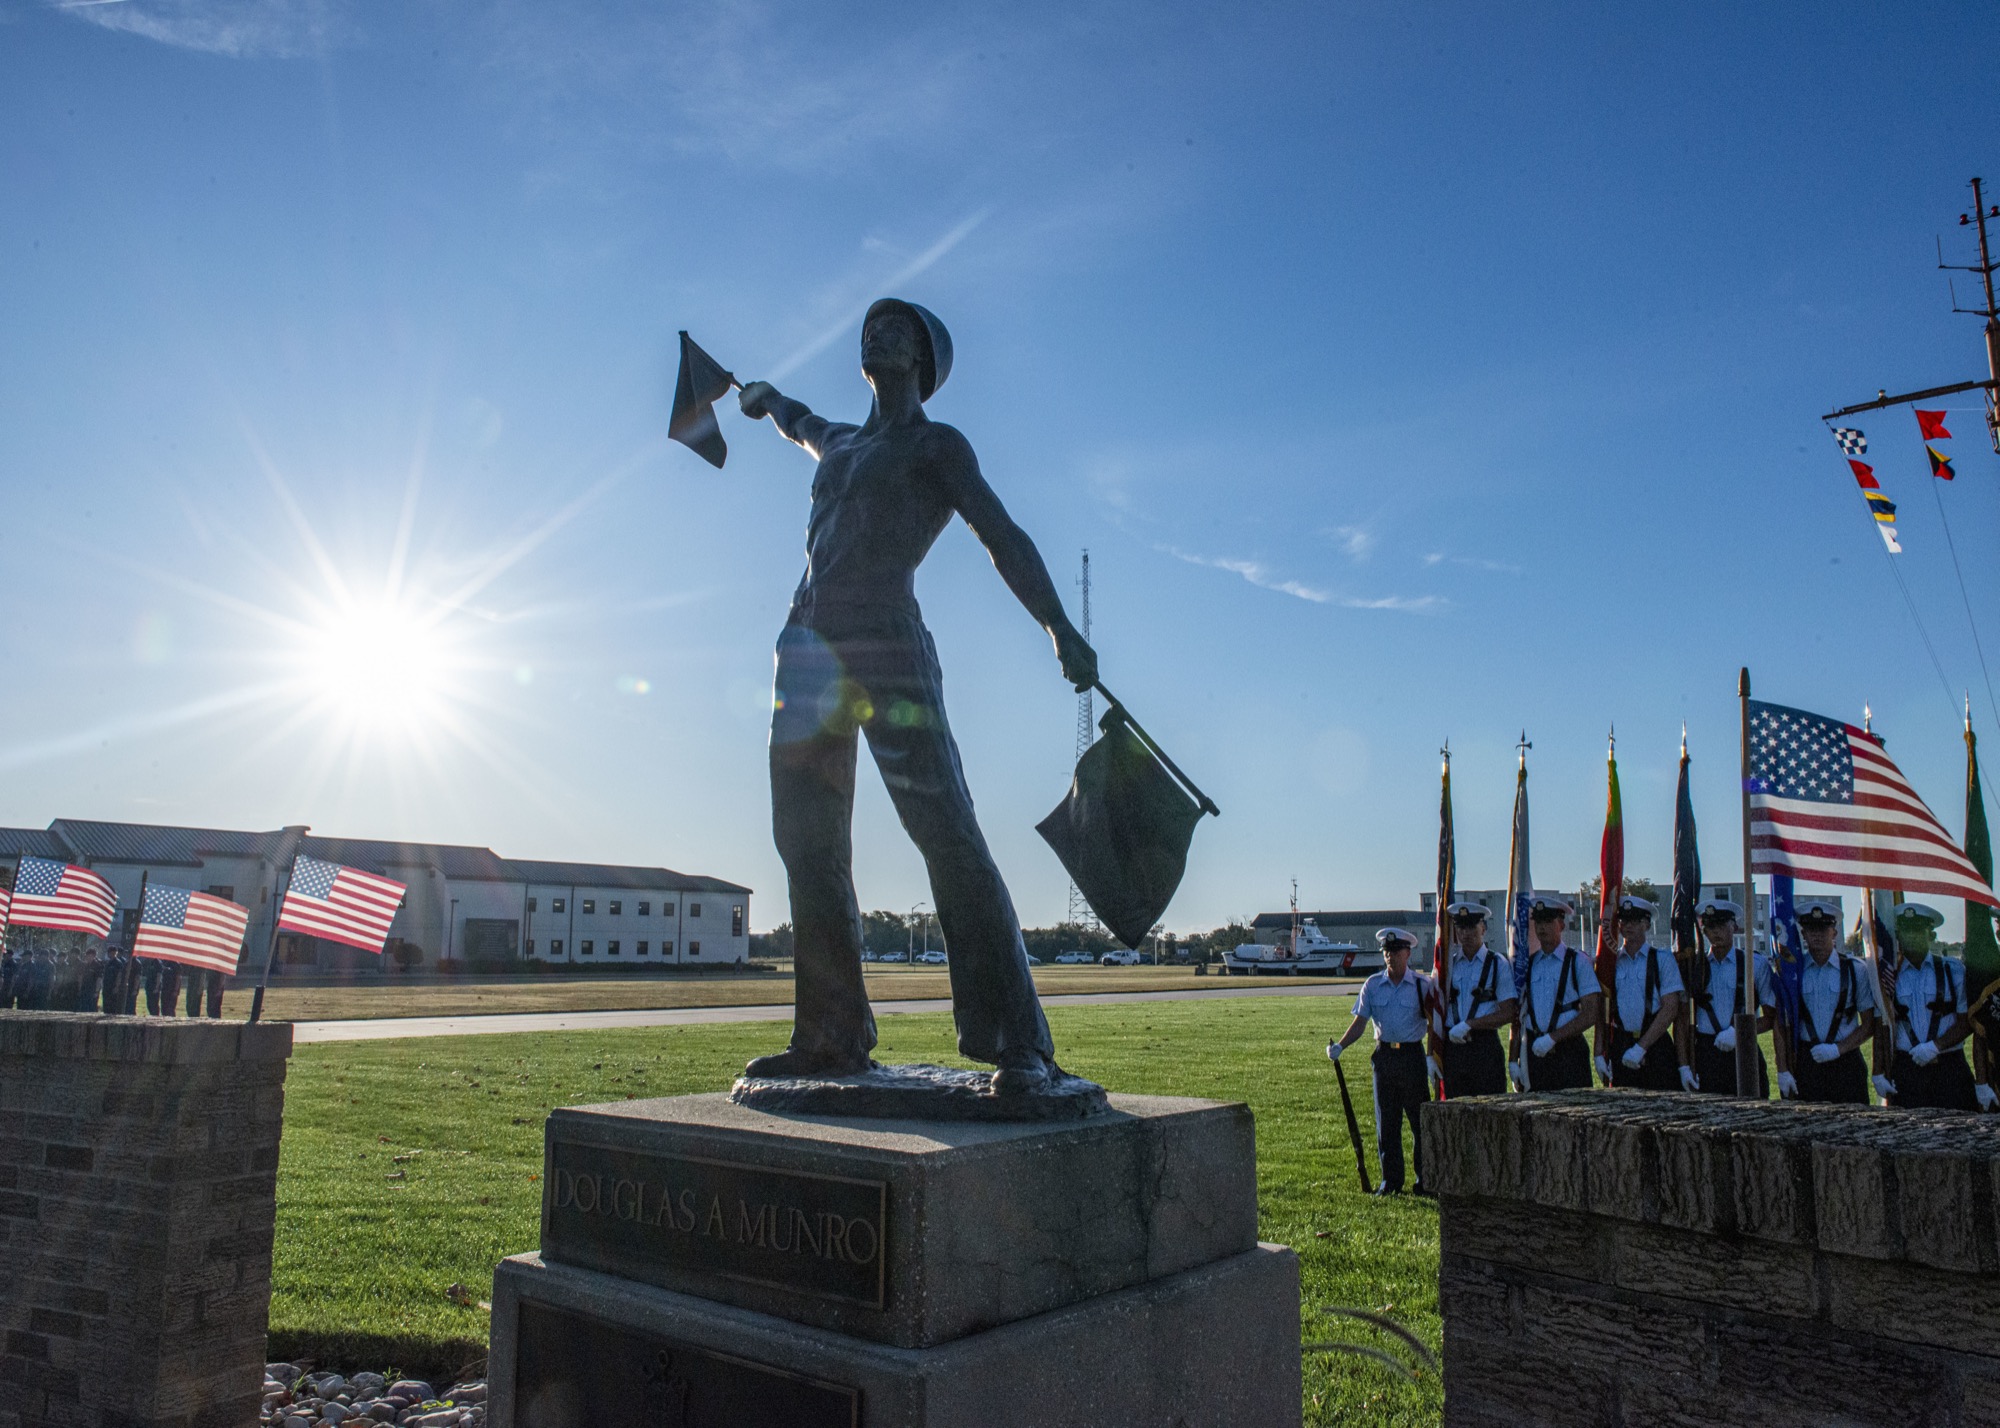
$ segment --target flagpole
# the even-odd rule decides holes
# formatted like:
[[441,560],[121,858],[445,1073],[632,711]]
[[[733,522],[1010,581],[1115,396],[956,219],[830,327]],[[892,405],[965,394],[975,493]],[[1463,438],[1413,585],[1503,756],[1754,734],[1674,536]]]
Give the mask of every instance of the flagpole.
[[1451,1086],[1443,1078],[1445,1047],[1455,1009],[1450,989],[1452,942],[1448,905],[1455,892],[1455,836],[1450,797],[1450,754],[1448,738],[1439,752],[1442,757],[1439,860],[1434,927],[1433,980],[1437,998],[1437,1015],[1431,1029],[1432,1058],[1437,1065],[1441,1099],[1449,1099]]
[[[138,956],[136,948],[144,918],[144,911],[150,872],[150,868],[143,868],[132,934],[126,949],[127,961],[125,978],[140,975],[137,966]],[[121,979],[120,994],[122,1007],[124,990]]]
[[1754,967],[1755,894],[1752,864],[1751,799],[1750,673],[1747,666],[1740,669],[1739,688],[1741,711],[1741,792],[1744,902],[1745,909],[1744,948],[1735,1017],[1732,1024],[1736,1034],[1735,1061],[1737,1095],[1746,1098],[1757,1098],[1756,1071],[1760,1061],[1756,1029],[1758,1019]]
[[274,883],[273,918],[264,966],[254,994],[249,1021],[254,1024],[260,1021],[269,979],[275,960],[284,897],[288,890],[303,830],[286,829],[281,838],[279,855],[274,861],[274,867],[283,869],[280,882]]

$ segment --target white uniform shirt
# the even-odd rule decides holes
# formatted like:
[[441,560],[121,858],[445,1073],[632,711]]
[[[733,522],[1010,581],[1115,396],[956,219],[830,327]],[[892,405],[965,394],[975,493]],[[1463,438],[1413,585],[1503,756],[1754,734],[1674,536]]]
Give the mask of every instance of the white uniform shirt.
[[[1718,961],[1708,952],[1704,952],[1702,974],[1706,974],[1709,1005],[1704,1009],[1700,988],[1694,989],[1695,1005],[1694,1024],[1697,1031],[1711,1037],[1733,1023],[1742,976],[1741,965],[1742,948],[1732,948],[1726,957]],[[1757,953],[1752,963],[1758,1006],[1775,1008],[1777,1004],[1774,974],[1768,956]]]
[[[1917,965],[1900,956],[1895,986],[1897,1005],[1896,1047],[1905,1053],[1924,1041],[1935,1040],[1951,1021],[1952,1013],[1965,1014],[1968,1010],[1963,962],[1933,951]],[[1931,1012],[1934,999],[1951,1003],[1951,1011]],[[1939,998],[1941,970],[1943,998]]]
[[[1511,999],[1515,996],[1510,970],[1499,955],[1484,946],[1469,957],[1460,949],[1453,949],[1450,960],[1451,1025],[1490,1013],[1498,1003]],[[1483,981],[1487,987],[1484,994],[1477,992]]]
[[[1860,1013],[1877,1009],[1874,973],[1865,963],[1836,949],[1822,966],[1807,952],[1801,974],[1802,1038],[1817,1033],[1818,1041],[1831,1043],[1843,1040],[1857,1028]],[[1840,1009],[1844,979],[1852,978],[1849,1005]]]
[[[1637,1036],[1645,1031],[1666,995],[1685,991],[1677,962],[1671,954],[1648,943],[1637,952],[1627,952],[1621,941],[1615,973],[1615,980],[1618,1022],[1627,1031]],[[1657,981],[1650,1001],[1646,995],[1646,986],[1649,976],[1649,959],[1657,963]]]
[[[1527,1006],[1523,1009],[1531,1036],[1550,1033],[1563,1028],[1581,1012],[1575,1005],[1583,996],[1597,991],[1597,983],[1590,959],[1563,941],[1552,951],[1543,951],[1538,947],[1530,954],[1527,993]],[[1562,975],[1566,958],[1571,962],[1569,977]],[[1567,1008],[1558,1020],[1556,1013],[1559,1005]]]
[[1425,1010],[1432,998],[1430,979],[1407,967],[1400,981],[1391,978],[1386,969],[1368,978],[1356,1000],[1354,1015],[1373,1022],[1377,1040],[1403,1044],[1420,1042],[1425,1034]]

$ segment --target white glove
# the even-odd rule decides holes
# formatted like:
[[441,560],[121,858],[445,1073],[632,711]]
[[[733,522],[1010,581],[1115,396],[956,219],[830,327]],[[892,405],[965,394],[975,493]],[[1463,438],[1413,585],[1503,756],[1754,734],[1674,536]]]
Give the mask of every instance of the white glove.
[[1606,1057],[1600,1055],[1595,1058],[1595,1064],[1599,1079],[1608,1085],[1612,1079],[1612,1072],[1610,1062]]
[[1989,1084],[1980,1083],[1975,1085],[1975,1093],[1980,1110],[1991,1112],[2000,1106],[2000,1097]]
[[1542,1034],[1535,1039],[1531,1048],[1532,1054],[1538,1057],[1546,1057],[1552,1050],[1555,1044],[1554,1038],[1548,1034]]
[[1680,1079],[1684,1092],[1693,1093],[1699,1091],[1699,1082],[1698,1075],[1691,1066],[1683,1065],[1679,1067]]
[[1778,1088],[1781,1099],[1788,1099],[1797,1098],[1798,1090],[1796,1079],[1790,1071],[1780,1071],[1777,1076]]
[[1441,1069],[1436,1061],[1427,1060],[1427,1071],[1430,1091],[1434,1099],[1437,1095],[1442,1081]]
[[1735,1026],[1731,1025],[1722,1029],[1714,1038],[1715,1049],[1726,1052],[1735,1050],[1737,1042]]
[[1624,1054],[1621,1059],[1624,1066],[1629,1069],[1636,1070],[1641,1068],[1647,1055],[1645,1048],[1635,1042]]
[[1517,1091],[1525,1089],[1525,1077],[1523,1067],[1519,1061],[1508,1062],[1508,1075]]
[[1914,1063],[1919,1066],[1927,1066],[1938,1060],[1939,1050],[1934,1040],[1927,1040],[1913,1047],[1910,1054]]
[[1450,1040],[1455,1043],[1463,1044],[1469,1041],[1471,1030],[1468,1021],[1461,1020],[1450,1028],[1448,1035]]
[[1345,1048],[1343,1044],[1337,1040],[1331,1040],[1327,1046],[1327,1055],[1330,1061],[1337,1061]]
[[1886,1099],[1896,1094],[1896,1086],[1888,1077],[1880,1074],[1876,1074],[1871,1077],[1873,1087],[1879,1096]]
[[1841,1054],[1838,1044],[1823,1042],[1814,1044],[1811,1048],[1810,1053],[1813,1061],[1820,1064],[1830,1063],[1838,1059]]

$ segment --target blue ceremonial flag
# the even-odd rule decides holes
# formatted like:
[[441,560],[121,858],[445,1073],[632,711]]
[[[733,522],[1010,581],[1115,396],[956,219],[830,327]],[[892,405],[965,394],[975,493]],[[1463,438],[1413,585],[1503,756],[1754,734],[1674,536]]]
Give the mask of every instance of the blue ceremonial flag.
[[1514,808],[1510,862],[1508,905],[1509,949],[1516,996],[1526,998],[1531,944],[1529,906],[1534,893],[1529,854],[1529,819],[1524,747],[1517,776],[1517,794]]
[[1780,1019],[1788,1034],[1797,1036],[1802,985],[1804,948],[1794,906],[1794,878],[1784,874],[1773,874],[1771,900],[1772,953],[1776,975],[1775,984]]

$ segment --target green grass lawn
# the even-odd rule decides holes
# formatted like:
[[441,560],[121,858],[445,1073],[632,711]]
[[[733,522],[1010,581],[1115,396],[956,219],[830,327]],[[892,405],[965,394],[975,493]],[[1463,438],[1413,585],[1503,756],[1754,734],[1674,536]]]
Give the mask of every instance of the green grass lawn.
[[[697,1026],[301,1046],[291,1066],[280,1174],[272,1323],[273,1351],[344,1367],[395,1367],[443,1376],[483,1356],[488,1316],[446,1296],[455,1282],[487,1300],[495,1261],[537,1245],[543,1117],[554,1106],[722,1089],[750,1055],[775,1048],[784,1033],[775,1026]],[[1323,1042],[1346,1021],[1346,1003],[1312,999],[1252,999],[1052,1009],[1050,1016],[1064,1066],[1119,1091],[1246,1101],[1257,1115],[1262,1238],[1292,1245],[1302,1258],[1305,1338],[1386,1343],[1374,1330],[1321,1315],[1327,1306],[1353,1306],[1390,1314],[1437,1348],[1437,1213],[1430,1202],[1407,1196],[1380,1203],[1361,1196]],[[1306,1423],[1436,1424],[1442,1396],[1434,1376],[1413,1384],[1361,1357],[1316,1355],[1306,1361]],[[881,1059],[955,1062],[946,1015],[885,1017]],[[1349,1073],[1373,1162],[1365,1057]]]

